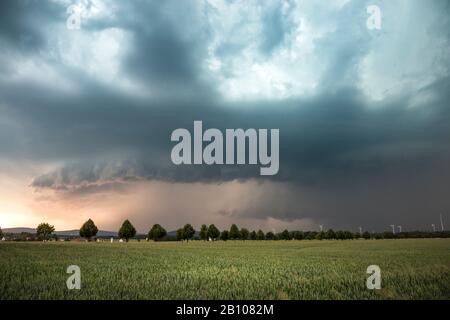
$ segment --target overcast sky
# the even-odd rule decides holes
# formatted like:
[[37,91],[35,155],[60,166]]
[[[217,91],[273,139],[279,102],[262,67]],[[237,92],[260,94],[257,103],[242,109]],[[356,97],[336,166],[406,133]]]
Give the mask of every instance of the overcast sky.
[[[290,229],[316,230],[320,224],[327,228],[387,230],[391,224],[402,225],[404,230],[431,229],[431,223],[437,224],[441,213],[450,225],[450,78],[450,4],[448,0],[332,1],[240,1],[236,0],[162,1],[53,0],[49,1],[2,0],[0,4],[0,227],[33,226],[46,220],[59,229],[78,228],[87,218],[92,217],[101,229],[115,230],[128,217],[141,233],[147,231],[152,224],[159,223],[171,230],[190,222],[197,228],[203,223],[214,223],[223,229],[233,223],[253,229],[275,230]],[[193,120],[202,120],[204,128],[278,128],[280,132],[280,170],[275,177],[260,177],[259,166],[174,166],[171,161],[171,132],[179,127],[193,130]],[[367,29],[368,5],[377,5],[381,11],[381,29]],[[75,3],[82,12],[80,29],[69,29],[66,24],[74,8],[67,9]]]

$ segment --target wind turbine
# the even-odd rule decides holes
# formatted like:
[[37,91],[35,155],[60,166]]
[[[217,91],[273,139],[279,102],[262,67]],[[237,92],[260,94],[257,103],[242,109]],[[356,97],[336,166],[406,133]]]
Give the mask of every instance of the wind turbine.
[[390,225],[392,229],[392,233],[395,234],[395,225]]
[[435,224],[430,225],[432,226],[433,230],[433,232],[436,232]]
[[402,233],[402,227],[400,224],[398,227],[399,231],[399,233]]
[[440,219],[441,227],[441,231],[444,231],[444,226],[443,221],[442,214],[440,214]]

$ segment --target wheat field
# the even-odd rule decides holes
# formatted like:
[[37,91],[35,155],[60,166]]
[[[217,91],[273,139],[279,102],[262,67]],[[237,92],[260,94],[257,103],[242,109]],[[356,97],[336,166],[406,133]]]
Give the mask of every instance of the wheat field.
[[[177,242],[84,243],[80,242],[18,243],[0,242],[0,299],[319,299],[450,299],[450,239],[407,239],[401,240],[297,241],[229,241],[205,242],[201,241]],[[367,270],[368,265],[377,265],[381,268],[382,290],[370,290],[366,288]],[[66,281],[69,276],[66,272],[68,265],[78,265],[81,271],[81,290],[67,290]]]

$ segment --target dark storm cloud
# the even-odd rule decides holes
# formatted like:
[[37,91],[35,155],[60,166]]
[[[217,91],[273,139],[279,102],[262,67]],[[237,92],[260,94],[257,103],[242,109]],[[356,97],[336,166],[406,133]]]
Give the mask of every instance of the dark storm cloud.
[[270,9],[264,16],[264,22],[262,30],[262,34],[261,49],[265,54],[271,54],[272,50],[282,43],[286,30],[290,30],[292,28],[285,28],[283,22],[283,18],[281,12],[281,4],[277,4],[275,7]]
[[64,11],[61,11],[61,6],[51,2],[42,3],[42,1],[30,0],[6,0],[0,2],[0,12],[1,16],[0,23],[0,42],[4,48],[11,46],[17,47],[25,53],[29,51],[34,52],[46,45],[46,37],[42,29],[46,27],[49,23],[53,23],[59,18],[64,19]]
[[[339,34],[339,37],[328,37],[318,40],[318,45],[321,49],[318,53],[324,55],[323,63],[326,63],[326,71],[321,79],[320,85],[323,90],[330,90],[335,91],[358,78],[357,72],[359,63],[364,56],[370,51],[370,41],[367,41],[367,30],[364,24],[355,26],[354,19],[364,13],[364,6],[362,2],[358,5],[344,7],[339,13],[338,17],[341,23],[336,26],[335,34]],[[334,53],[326,58],[329,52]]]
[[[180,94],[187,88],[191,91],[195,89],[197,93],[208,90],[205,83],[201,83],[201,62],[205,59],[206,47],[208,32],[201,20],[201,14],[202,6],[198,3],[190,1],[180,3],[179,1],[165,1],[164,3],[144,1],[134,1],[123,5],[121,9],[121,19],[115,20],[111,26],[124,28],[132,33],[131,45],[128,49],[129,53],[124,59],[121,67],[125,73],[142,81],[157,91],[168,92],[172,95],[174,91]],[[91,27],[97,27],[94,22]],[[101,22],[97,23],[102,26]]]
[[[31,184],[34,188],[70,191],[77,195],[108,191],[123,191],[123,185],[136,180],[162,180],[172,182],[195,182],[216,183],[238,179],[262,180],[256,167],[174,166],[170,160],[170,133],[177,128],[186,128],[192,131],[193,120],[202,120],[205,128],[280,128],[280,173],[269,180],[290,183],[294,188],[307,187],[311,192],[308,197],[298,197],[294,194],[280,195],[275,199],[268,197],[263,205],[247,210],[235,209],[238,216],[265,217],[270,216],[288,220],[304,217],[320,218],[335,225],[354,219],[365,209],[365,221],[388,220],[393,208],[397,217],[409,215],[419,221],[423,211],[450,205],[441,191],[450,176],[447,163],[450,158],[450,107],[450,80],[444,76],[417,92],[401,94],[376,103],[369,101],[358,86],[357,65],[368,54],[370,43],[362,38],[363,26],[352,27],[355,7],[345,7],[339,19],[343,21],[335,31],[317,41],[319,55],[323,55],[326,66],[316,93],[311,96],[269,100],[229,102],[218,95],[215,82],[202,71],[208,54],[209,30],[203,22],[204,8],[192,2],[181,4],[177,1],[163,4],[137,1],[119,5],[123,14],[84,23],[85,30],[100,31],[114,27],[126,30],[130,40],[125,55],[120,61],[120,74],[140,83],[156,94],[143,98],[125,93],[51,56],[42,58],[79,86],[78,91],[69,94],[37,81],[8,81],[8,68],[0,68],[0,110],[1,114],[0,157],[10,159],[32,159],[39,163],[61,163],[60,168],[36,177]],[[7,49],[20,55],[33,56],[54,49],[45,39],[46,25],[59,20],[65,25],[65,6],[51,2],[1,1],[0,41]],[[280,45],[293,26],[283,22],[279,5],[267,13],[259,49],[268,55]],[[217,56],[231,56],[243,49],[238,40],[217,47]],[[425,102],[415,107],[409,106],[417,95],[433,96],[432,104]],[[278,212],[263,210],[280,199],[286,203]],[[447,34],[436,21],[434,32]],[[298,207],[300,201],[315,203],[307,207]]]
[[[376,174],[382,172],[386,167],[395,166],[401,170],[410,166],[422,166],[424,161],[432,160],[441,155],[448,145],[449,127],[443,124],[449,117],[445,94],[437,106],[415,111],[404,106],[404,98],[380,110],[360,106],[364,104],[363,98],[356,91],[349,90],[309,101],[296,100],[283,103],[262,103],[242,106],[244,111],[239,112],[225,105],[176,105],[159,103],[159,107],[131,106],[129,100],[110,102],[105,107],[79,108],[83,101],[75,101],[65,105],[64,109],[57,107],[42,110],[41,117],[37,117],[32,111],[37,101],[22,102],[25,107],[20,118],[30,122],[42,143],[26,146],[26,152],[33,152],[34,156],[43,157],[50,154],[59,155],[73,159],[87,160],[91,158],[111,157],[109,164],[113,165],[116,158],[131,156],[133,161],[121,163],[114,172],[107,170],[106,178],[115,178],[128,175],[128,168],[135,171],[134,175],[150,179],[158,178],[173,181],[219,181],[223,179],[222,170],[218,167],[207,167],[173,166],[170,161],[170,152],[173,145],[169,140],[171,131],[181,126],[192,130],[193,120],[202,119],[205,127],[226,128],[280,128],[281,135],[280,148],[281,162],[280,173],[273,179],[297,181],[301,183],[313,183],[353,174]],[[67,168],[73,175],[71,179],[66,173],[61,183],[91,182],[102,178],[89,166],[80,166],[79,171]],[[228,175],[225,179],[257,177],[257,170],[240,168],[235,175]],[[53,130],[47,132],[45,128],[52,125]],[[42,186],[37,178],[33,184]],[[17,110],[20,102],[14,101]],[[100,163],[99,168],[108,166]]]

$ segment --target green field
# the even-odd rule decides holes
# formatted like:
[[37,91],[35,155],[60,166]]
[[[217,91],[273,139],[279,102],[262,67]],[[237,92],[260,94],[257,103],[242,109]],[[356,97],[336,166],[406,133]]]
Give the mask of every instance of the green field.
[[[450,239],[410,239],[406,240],[297,241],[248,241],[208,242],[194,241],[187,243],[176,242],[84,243],[69,242],[59,243],[0,243],[0,299],[450,299]],[[373,291],[366,288],[367,267],[374,264],[380,266],[382,273],[382,290]],[[66,286],[66,268],[70,265],[78,265],[81,269],[82,290],[68,290]]]

